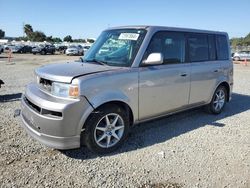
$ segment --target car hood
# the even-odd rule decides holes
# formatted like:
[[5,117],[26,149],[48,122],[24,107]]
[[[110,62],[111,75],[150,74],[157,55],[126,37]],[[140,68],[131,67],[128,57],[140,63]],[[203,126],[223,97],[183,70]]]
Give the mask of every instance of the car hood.
[[121,67],[116,67],[100,65],[96,64],[75,62],[69,62],[67,63],[59,63],[43,66],[35,70],[35,72],[38,76],[49,80],[67,83],[71,83],[72,79],[76,77],[102,72],[118,69],[121,69]]

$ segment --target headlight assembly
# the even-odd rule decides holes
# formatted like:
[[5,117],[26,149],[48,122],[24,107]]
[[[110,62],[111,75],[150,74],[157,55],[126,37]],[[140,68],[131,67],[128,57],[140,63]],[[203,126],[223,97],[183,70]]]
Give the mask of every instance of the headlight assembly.
[[78,98],[79,96],[79,90],[78,85],[67,84],[63,83],[53,82],[52,85],[51,90],[51,94],[52,94],[59,97],[74,98]]

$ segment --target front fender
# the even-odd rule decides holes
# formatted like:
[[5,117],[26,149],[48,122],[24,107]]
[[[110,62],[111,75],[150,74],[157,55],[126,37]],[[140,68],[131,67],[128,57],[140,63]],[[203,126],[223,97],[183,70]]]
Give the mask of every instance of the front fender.
[[118,101],[126,103],[129,107],[130,102],[129,98],[126,95],[119,91],[105,91],[93,96],[86,96],[89,102],[95,109],[102,105],[108,102],[114,101]]
[[90,97],[85,96],[86,100],[87,99],[91,106],[86,110],[81,119],[79,123],[77,131],[81,134],[82,128],[90,114],[97,108],[102,105],[108,102],[117,101],[125,103],[132,109],[130,105],[129,104],[129,98],[121,92],[115,91],[106,91],[94,96]]

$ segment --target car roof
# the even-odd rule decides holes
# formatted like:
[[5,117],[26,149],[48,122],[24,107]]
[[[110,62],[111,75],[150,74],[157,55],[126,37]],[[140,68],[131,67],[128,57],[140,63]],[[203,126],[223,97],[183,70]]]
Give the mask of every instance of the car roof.
[[139,29],[154,30],[173,31],[190,32],[205,33],[218,34],[222,34],[227,35],[227,33],[222,31],[203,30],[199,29],[186,28],[176,27],[161,26],[145,25],[129,25],[127,26],[112,27],[107,29],[107,30],[124,29]]

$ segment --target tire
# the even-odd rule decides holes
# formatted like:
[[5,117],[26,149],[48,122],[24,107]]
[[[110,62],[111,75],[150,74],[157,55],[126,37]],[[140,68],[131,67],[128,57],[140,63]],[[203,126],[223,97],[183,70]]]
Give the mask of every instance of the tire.
[[219,86],[215,91],[213,97],[211,101],[206,107],[207,112],[213,114],[220,114],[225,106],[227,97],[227,89],[223,86]]
[[[129,117],[127,113],[120,107],[116,105],[105,105],[92,113],[87,120],[85,124],[85,131],[81,134],[82,140],[82,144],[86,145],[90,150],[96,153],[103,154],[109,153],[117,149],[125,140],[129,132]],[[111,123],[114,122],[114,124]]]
[[41,55],[45,55],[47,53],[45,51],[41,51]]
[[33,53],[33,55],[36,55],[36,53]]
[[234,57],[235,62],[236,61],[240,61],[240,57],[236,56],[238,57]]

